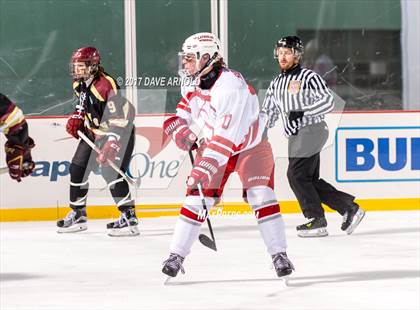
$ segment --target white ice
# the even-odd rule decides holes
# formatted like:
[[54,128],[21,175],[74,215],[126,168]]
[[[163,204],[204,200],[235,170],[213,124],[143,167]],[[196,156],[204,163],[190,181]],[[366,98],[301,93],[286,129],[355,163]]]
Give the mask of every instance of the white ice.
[[330,235],[324,238],[310,239],[298,238],[295,234],[295,226],[303,221],[302,215],[284,215],[289,245],[288,254],[295,264],[296,272],[290,277],[289,286],[285,287],[276,277],[254,219],[250,217],[220,217],[212,218],[219,251],[214,252],[204,247],[197,241],[184,264],[186,275],[179,274],[167,287],[163,285],[165,278],[161,271],[161,264],[167,257],[175,217],[143,219],[141,223],[141,237],[113,238],[107,236],[104,228],[106,221],[100,220],[90,221],[88,231],[74,234],[56,234],[54,222],[0,223],[1,242],[0,287],[0,306],[2,310],[19,309],[234,309],[420,309],[420,211],[404,211],[399,212],[368,212],[365,218],[353,235],[348,236],[339,229],[341,218],[338,214],[327,213]]

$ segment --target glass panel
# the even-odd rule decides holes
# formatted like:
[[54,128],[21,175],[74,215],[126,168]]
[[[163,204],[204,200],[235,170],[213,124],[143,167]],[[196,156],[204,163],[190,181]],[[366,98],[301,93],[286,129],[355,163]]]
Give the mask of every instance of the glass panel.
[[73,110],[73,94],[68,65],[72,51],[82,46],[92,45],[99,49],[102,59],[102,63],[108,73],[115,76],[124,76],[124,27],[123,0],[113,0],[89,1],[84,0],[70,1],[57,0],[43,1],[38,0],[12,1],[0,0],[0,91],[23,107],[25,114],[50,115],[66,114]]
[[368,1],[346,0],[315,0],[299,1],[293,0],[271,1],[229,0],[229,66],[240,71],[259,90],[267,88],[269,83],[280,71],[272,56],[273,44],[284,35],[299,35],[306,46],[304,57],[304,65],[323,75],[331,87],[346,102],[345,110],[355,110],[402,109],[401,46],[400,40],[401,24],[401,5],[399,0]]
[[[179,0],[175,1],[167,0],[137,0],[136,5],[137,33],[137,71],[139,76],[137,80],[139,88],[138,113],[153,113],[175,112],[176,106],[180,98],[180,88],[177,84],[178,76],[178,54],[184,41],[188,36],[198,32],[207,32],[211,31],[210,16],[210,1],[196,0]],[[161,104],[162,89],[167,89],[166,105]],[[150,98],[159,98],[158,105]],[[158,90],[156,96],[152,95],[153,90]],[[149,91],[141,91],[146,89]]]

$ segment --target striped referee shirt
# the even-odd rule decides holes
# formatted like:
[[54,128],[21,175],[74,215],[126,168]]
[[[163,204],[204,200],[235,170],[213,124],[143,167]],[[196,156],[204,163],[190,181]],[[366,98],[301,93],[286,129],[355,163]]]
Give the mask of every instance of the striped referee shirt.
[[[305,68],[301,68],[299,64],[298,66],[282,73],[272,80],[266,94],[262,107],[262,112],[268,114],[268,119],[267,128],[272,128],[277,120],[281,117],[286,137],[296,133],[301,128],[313,124],[322,122],[324,119],[324,115],[332,110],[334,106],[334,99],[332,94],[322,77],[313,71]],[[304,116],[298,121],[289,122],[288,117],[290,111],[304,111]]]

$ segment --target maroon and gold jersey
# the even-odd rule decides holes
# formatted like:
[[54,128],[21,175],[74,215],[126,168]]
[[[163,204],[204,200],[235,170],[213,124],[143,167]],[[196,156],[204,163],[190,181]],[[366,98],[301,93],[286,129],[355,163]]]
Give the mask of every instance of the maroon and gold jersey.
[[12,102],[9,98],[4,95],[0,93],[0,132],[4,133],[9,142],[19,145],[25,145],[28,141],[28,127],[23,113],[21,109]]
[[85,127],[94,134],[97,139],[107,136],[115,136],[118,140],[123,133],[128,134],[133,130],[134,124],[135,110],[131,103],[121,95],[119,88],[115,81],[111,76],[104,72],[100,71],[88,86],[85,82],[73,81],[73,88],[79,100],[79,105],[83,107],[86,113],[85,120]]

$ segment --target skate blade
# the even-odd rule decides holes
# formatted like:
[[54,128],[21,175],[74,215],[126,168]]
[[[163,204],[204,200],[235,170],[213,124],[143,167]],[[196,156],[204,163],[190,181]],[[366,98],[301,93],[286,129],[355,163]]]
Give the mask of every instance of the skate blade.
[[303,231],[298,231],[297,235],[300,237],[304,238],[319,237],[324,237],[328,236],[328,232],[326,228],[320,228],[311,230]]
[[363,219],[365,215],[365,211],[360,208],[359,208],[354,217],[354,221],[351,224],[346,230],[346,232],[348,235],[352,234],[357,227]]
[[169,276],[165,279],[164,284],[165,285],[171,285],[170,280],[174,277]]
[[108,229],[108,235],[112,237],[132,237],[140,235],[140,233],[137,226],[130,226],[132,227],[127,227],[120,229]]
[[87,225],[86,223],[83,223],[74,225],[71,226],[66,228],[62,228],[62,227],[57,229],[57,233],[75,233],[87,230]]
[[288,287],[289,285],[290,276],[288,275],[284,276],[283,276],[279,278],[280,281],[284,287]]

